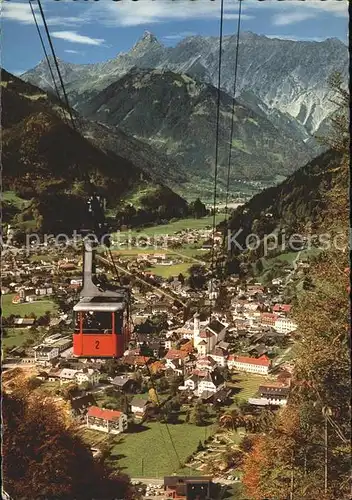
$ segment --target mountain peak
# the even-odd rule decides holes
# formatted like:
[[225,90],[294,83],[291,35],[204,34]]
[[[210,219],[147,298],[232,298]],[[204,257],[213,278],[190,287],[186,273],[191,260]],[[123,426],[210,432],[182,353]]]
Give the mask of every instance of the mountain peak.
[[135,47],[137,46],[149,44],[153,44],[155,43],[159,44],[159,42],[155,35],[150,32],[146,30],[145,30],[143,34],[139,39],[135,45]]
[[152,41],[150,42],[158,41],[155,35],[150,32],[147,30],[145,30],[143,35],[141,39],[141,40]]
[[156,48],[161,48],[162,46],[158,40],[155,35],[148,31],[144,31],[143,35],[140,37],[131,50],[131,52],[135,54],[136,55],[138,54],[139,56],[144,55],[150,51],[154,51],[152,50]]

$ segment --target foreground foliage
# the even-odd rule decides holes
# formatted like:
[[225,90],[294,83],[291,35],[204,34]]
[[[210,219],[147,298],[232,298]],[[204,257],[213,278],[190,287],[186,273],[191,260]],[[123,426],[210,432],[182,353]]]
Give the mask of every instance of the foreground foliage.
[[[298,343],[293,385],[288,405],[278,415],[269,434],[257,436],[252,449],[244,461],[244,483],[247,495],[252,499],[259,500],[266,498],[292,498],[302,500],[314,500],[318,498],[326,500],[347,499],[351,497],[350,471],[351,467],[350,421],[351,417],[350,392],[349,287],[349,262],[347,248],[348,208],[347,186],[348,182],[348,143],[346,139],[345,120],[338,114],[334,121],[342,126],[333,137],[332,145],[342,156],[338,166],[333,165],[333,178],[329,192],[324,194],[327,208],[320,219],[320,231],[329,233],[332,238],[343,232],[346,237],[344,243],[339,236],[339,248],[332,248],[322,253],[309,271],[310,286],[300,295],[294,308],[294,315],[299,327],[300,339]],[[347,95],[340,93],[342,101],[346,104]]]
[[134,499],[138,497],[132,492],[128,477],[112,471],[101,458],[100,462],[94,459],[90,450],[78,436],[67,415],[65,403],[31,392],[28,383],[22,380],[20,385],[16,383],[11,393],[5,392],[3,396],[2,408],[3,414],[3,482],[5,491],[18,500],[32,500],[42,498],[48,499],[109,500],[113,498]]

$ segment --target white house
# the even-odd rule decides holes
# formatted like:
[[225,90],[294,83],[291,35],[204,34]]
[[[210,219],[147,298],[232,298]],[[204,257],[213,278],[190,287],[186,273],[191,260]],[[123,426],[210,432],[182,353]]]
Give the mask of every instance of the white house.
[[227,366],[227,352],[218,346],[216,346],[210,354],[209,356],[216,362],[218,366],[224,367]]
[[137,396],[132,399],[131,404],[131,411],[135,417],[139,419],[143,419],[146,413],[147,408],[149,404],[149,400],[142,399]]
[[209,373],[208,375],[200,380],[198,386],[197,394],[200,396],[204,393],[215,393],[224,386],[224,380],[218,375],[214,373]]
[[228,367],[238,369],[236,370],[242,371],[260,374],[268,374],[271,366],[271,362],[269,358],[264,355],[258,358],[245,357],[243,356],[230,355],[228,359]]
[[249,398],[248,403],[259,406],[265,406],[269,405],[274,406],[286,406],[289,392],[289,387],[285,386],[284,387],[272,386],[260,386],[256,398]]
[[295,331],[297,328],[297,324],[289,318],[281,317],[276,319],[274,326],[274,328],[278,333],[282,333],[286,334]]
[[173,362],[178,360],[180,361],[182,365],[189,360],[189,355],[187,351],[184,351],[176,349],[170,349],[163,358],[166,360],[166,368],[173,368],[174,364]]
[[41,346],[36,347],[38,348],[34,348],[34,353],[35,361],[49,361],[58,357],[59,355],[59,350],[57,347]]
[[78,371],[75,376],[77,383],[80,384],[87,382],[91,383],[93,386],[99,384],[100,374],[98,371],[91,368],[85,368],[83,369]]
[[184,385],[188,390],[192,391],[196,391],[198,387],[199,379],[200,378],[196,375],[192,375],[192,376],[185,380]]
[[87,412],[86,421],[87,428],[113,434],[119,434],[125,431],[128,426],[127,415],[119,411],[112,410],[100,408],[96,406],[91,406]]
[[196,368],[200,370],[201,371],[208,371],[212,372],[216,368],[217,364],[215,360],[210,356],[203,356],[199,358],[198,358],[196,362]]
[[63,368],[60,373],[59,375],[60,379],[60,384],[66,383],[69,382],[76,382],[76,375],[78,371],[78,370],[75,369]]

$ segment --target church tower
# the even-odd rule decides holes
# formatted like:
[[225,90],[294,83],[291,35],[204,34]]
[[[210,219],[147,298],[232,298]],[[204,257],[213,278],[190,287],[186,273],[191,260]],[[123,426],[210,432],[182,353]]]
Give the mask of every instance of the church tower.
[[200,317],[199,313],[195,313],[193,317],[194,319],[194,327],[193,340],[193,344],[194,348],[197,348],[198,343],[202,340],[201,339],[199,335],[200,333]]

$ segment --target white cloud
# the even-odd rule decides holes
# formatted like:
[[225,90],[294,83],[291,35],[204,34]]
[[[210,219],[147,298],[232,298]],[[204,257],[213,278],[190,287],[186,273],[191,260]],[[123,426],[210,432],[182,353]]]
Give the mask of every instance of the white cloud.
[[[9,20],[18,22],[22,24],[34,24],[34,21],[30,6],[28,3],[7,2],[2,3],[2,7],[1,18]],[[32,4],[34,12],[37,14],[38,6],[34,4]],[[43,25],[42,20],[38,18],[37,21],[39,25]]]
[[[29,2],[18,2],[9,1],[0,3],[2,7],[1,17],[4,19],[22,24],[29,25],[34,24],[34,21]],[[60,15],[62,16],[46,16],[46,21],[49,26],[72,26],[82,24],[82,17],[66,16]],[[38,25],[43,27],[43,22],[41,18],[37,4],[33,1],[32,6],[35,13]],[[45,13],[47,14],[47,9],[45,9]]]
[[286,10],[304,12],[313,10],[317,12],[328,12],[334,15],[344,17],[348,15],[348,2],[344,0],[284,0],[286,1],[270,0],[260,1],[256,0],[246,0],[247,7],[252,11],[256,9],[268,9],[280,11]]
[[277,26],[284,26],[307,20],[315,17],[315,13],[307,11],[305,12],[304,13],[303,8],[301,12],[296,11],[292,12],[281,13],[274,16],[273,16],[272,20],[272,24],[276,25]]
[[50,27],[50,25],[65,26],[70,26],[70,27],[74,26],[78,26],[82,24],[82,18],[80,17],[70,16],[66,17],[54,16],[47,19],[47,23]]
[[82,56],[83,52],[80,51],[67,49],[68,50],[64,50],[64,52],[72,54],[81,54]]
[[94,38],[83,35],[78,34],[76,31],[57,31],[50,34],[54,38],[62,39],[69,42],[81,44],[92,45],[98,46],[103,44],[106,41],[103,39]]
[[187,37],[195,36],[196,34],[195,32],[185,31],[183,32],[175,33],[169,34],[171,35],[166,35],[162,37],[162,40],[171,41],[175,41],[180,40]]
[[[195,20],[208,19],[220,19],[220,3],[216,1],[204,0],[197,0],[193,1],[187,0],[140,0],[137,2],[105,2],[99,4],[99,9],[92,5],[89,10],[85,13],[84,17],[92,19],[106,26],[121,26],[125,27],[130,26],[146,25],[171,21],[179,21],[191,19]],[[224,0],[224,19],[237,19],[238,3],[231,0]],[[242,20],[253,18],[244,13],[247,5],[243,4],[242,9]]]

